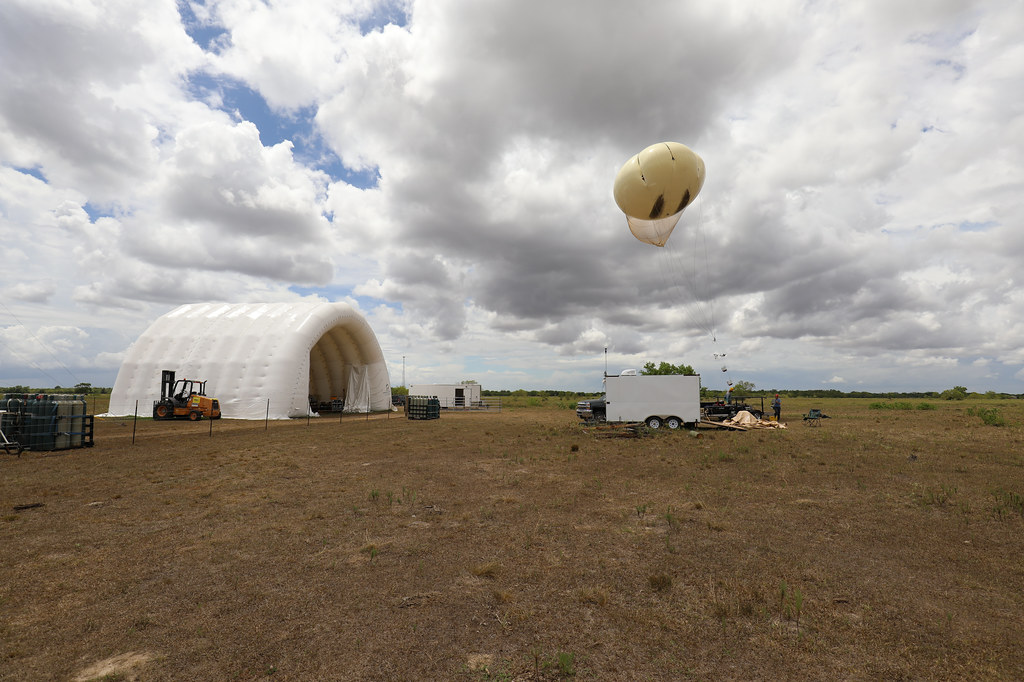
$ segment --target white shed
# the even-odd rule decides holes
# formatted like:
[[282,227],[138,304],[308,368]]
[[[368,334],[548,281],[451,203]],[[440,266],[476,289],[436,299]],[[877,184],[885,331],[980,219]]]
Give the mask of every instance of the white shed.
[[153,400],[159,398],[161,369],[175,370],[177,377],[207,381],[207,394],[219,400],[223,417],[249,419],[275,418],[301,417],[309,413],[310,400],[344,399],[346,412],[365,412],[391,409],[391,392],[386,364],[376,336],[362,315],[345,303],[292,302],[288,303],[244,304],[203,303],[183,305],[157,319],[128,350],[111,393],[109,415],[133,415],[137,400],[139,414],[149,415]]
[[473,383],[468,384],[431,384],[409,385],[409,395],[419,396],[438,397],[441,407],[466,407],[478,405],[481,401],[481,385]]

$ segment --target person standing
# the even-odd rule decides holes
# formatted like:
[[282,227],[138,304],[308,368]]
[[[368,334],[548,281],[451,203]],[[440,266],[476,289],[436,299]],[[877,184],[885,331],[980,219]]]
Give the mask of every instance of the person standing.
[[781,402],[779,394],[775,394],[773,401],[771,402],[771,406],[773,410],[776,421],[780,421],[781,409]]

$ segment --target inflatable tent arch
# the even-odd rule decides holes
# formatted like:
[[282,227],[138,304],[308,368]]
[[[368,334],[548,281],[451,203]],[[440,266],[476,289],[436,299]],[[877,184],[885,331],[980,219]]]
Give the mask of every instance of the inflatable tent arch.
[[156,320],[127,351],[111,393],[109,414],[117,416],[134,415],[137,401],[140,416],[150,416],[153,401],[159,398],[161,370],[173,369],[178,377],[207,381],[207,393],[219,400],[223,417],[246,419],[281,418],[304,417],[310,412],[310,395],[322,401],[343,397],[346,412],[365,412],[391,409],[391,392],[386,364],[374,333],[362,315],[345,303],[296,303],[238,304],[203,303],[182,305]]

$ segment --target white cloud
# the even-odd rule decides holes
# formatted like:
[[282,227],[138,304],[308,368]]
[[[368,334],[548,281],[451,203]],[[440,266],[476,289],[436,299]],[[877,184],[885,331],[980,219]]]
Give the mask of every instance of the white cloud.
[[[717,353],[728,352],[729,377],[777,387],[828,385],[886,389],[1015,389],[1024,359],[1024,305],[1018,264],[1024,259],[1024,149],[1024,116],[1015,100],[1024,71],[1024,15],[1015,1],[834,4],[737,0],[702,7],[664,0],[635,6],[586,2],[419,0],[375,2],[211,0],[207,3],[13,0],[0,13],[0,236],[20,279],[0,286],[17,321],[0,310],[1,330],[86,329],[75,356],[111,384],[110,363],[147,323],[181,301],[354,296],[392,352],[416,348],[416,372],[448,381],[463,373],[496,383],[593,388],[599,382],[605,344],[616,366],[663,360],[695,365],[709,383],[722,381]],[[610,196],[610,181],[626,157],[661,138],[686,142],[706,158],[708,182],[664,251],[633,241]],[[235,79],[263,97],[267,110],[217,93],[193,87],[204,79]],[[332,153],[351,171],[380,177],[369,189],[348,184]],[[197,30],[222,33],[213,42],[188,37]],[[322,169],[309,148],[325,143]]]
[[46,303],[56,292],[56,282],[52,279],[48,278],[31,282],[19,282],[5,290],[4,294],[14,299],[30,303]]

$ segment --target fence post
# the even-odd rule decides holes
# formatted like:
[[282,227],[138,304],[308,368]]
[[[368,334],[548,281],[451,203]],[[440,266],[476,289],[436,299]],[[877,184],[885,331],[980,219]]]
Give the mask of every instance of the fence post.
[[270,400],[268,397],[267,404],[266,412],[265,425],[265,431],[269,430],[268,429],[269,423],[269,414]]
[[138,400],[135,400],[135,409],[133,427],[132,444],[135,445],[135,438],[137,425],[138,413]]

